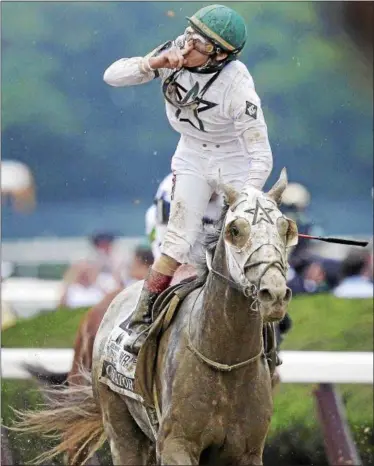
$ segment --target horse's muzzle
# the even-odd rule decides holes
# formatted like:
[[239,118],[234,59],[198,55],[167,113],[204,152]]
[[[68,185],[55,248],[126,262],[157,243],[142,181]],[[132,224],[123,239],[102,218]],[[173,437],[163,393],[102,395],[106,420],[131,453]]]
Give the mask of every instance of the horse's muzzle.
[[278,287],[266,288],[267,287],[261,288],[258,292],[258,299],[260,303],[264,305],[269,306],[275,303],[286,304],[291,300],[292,296],[292,292],[290,288],[286,286],[282,286]]

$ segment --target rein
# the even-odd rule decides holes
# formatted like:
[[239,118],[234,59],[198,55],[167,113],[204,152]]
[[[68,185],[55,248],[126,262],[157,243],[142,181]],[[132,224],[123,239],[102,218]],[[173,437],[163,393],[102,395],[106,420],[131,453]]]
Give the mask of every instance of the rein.
[[218,371],[225,372],[229,372],[233,370],[238,369],[258,360],[264,353],[264,349],[263,340],[262,340],[260,352],[253,357],[247,360],[233,365],[229,365],[214,361],[210,359],[205,356],[193,345],[191,337],[191,316],[196,303],[203,290],[204,290],[205,284],[204,284],[197,296],[192,307],[189,315],[188,324],[188,342],[187,347],[192,353],[196,355],[199,359],[210,367]]

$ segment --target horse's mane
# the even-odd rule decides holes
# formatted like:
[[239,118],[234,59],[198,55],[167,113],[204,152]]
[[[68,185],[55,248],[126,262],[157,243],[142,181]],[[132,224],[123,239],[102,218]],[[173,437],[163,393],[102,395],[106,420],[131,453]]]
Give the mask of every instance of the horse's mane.
[[225,203],[221,212],[220,218],[213,224],[209,225],[206,229],[202,238],[200,241],[202,248],[198,251],[193,253],[192,256],[193,265],[195,266],[199,278],[205,279],[208,273],[208,268],[206,260],[206,251],[210,252],[213,255],[219,240],[222,230],[227,212],[229,208],[229,204]]

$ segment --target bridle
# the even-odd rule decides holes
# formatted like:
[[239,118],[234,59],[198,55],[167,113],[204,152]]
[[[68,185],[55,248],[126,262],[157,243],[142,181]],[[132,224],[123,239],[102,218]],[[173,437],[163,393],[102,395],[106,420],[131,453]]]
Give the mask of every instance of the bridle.
[[[269,243],[267,243],[259,246],[259,247],[252,251],[247,261],[247,265],[245,265],[245,269],[253,268],[254,266],[265,265],[256,283],[249,282],[245,277],[245,283],[239,284],[228,277],[215,270],[212,265],[213,259],[211,255],[206,251],[207,266],[210,274],[215,275],[223,281],[229,284],[230,287],[244,294],[245,297],[254,299],[250,307],[254,311],[258,310],[258,293],[261,288],[261,282],[264,276],[271,267],[276,267],[281,272],[282,276],[286,279],[288,267],[284,262],[281,251],[275,246]],[[277,261],[277,259],[269,261],[264,260],[262,261],[250,262],[252,255],[265,246],[271,246],[276,250],[280,257]]]
[[[206,254],[208,273],[216,276],[228,284],[232,288],[242,293],[247,298],[252,298],[252,303],[250,307],[251,311],[258,311],[259,302],[258,297],[258,293],[260,289],[262,280],[267,271],[272,267],[276,266],[286,280],[288,266],[284,262],[282,254],[276,246],[266,243],[252,251],[247,261],[246,269],[264,264],[266,265],[262,271],[256,283],[252,283],[247,280],[245,284],[241,285],[235,282],[230,278],[222,274],[213,268],[212,263],[213,259],[211,254],[207,250]],[[206,281],[204,285],[200,290],[191,309],[188,320],[188,341],[187,348],[203,362],[215,370],[226,372],[241,368],[256,361],[265,355],[264,343],[262,338],[261,348],[258,354],[251,358],[237,364],[229,365],[214,361],[208,358],[199,351],[192,343],[190,327],[191,323],[191,316],[196,303],[198,299],[205,287]],[[273,246],[280,255],[280,260],[249,262],[254,253],[260,250],[264,246]],[[273,352],[274,348],[271,348],[269,352]]]

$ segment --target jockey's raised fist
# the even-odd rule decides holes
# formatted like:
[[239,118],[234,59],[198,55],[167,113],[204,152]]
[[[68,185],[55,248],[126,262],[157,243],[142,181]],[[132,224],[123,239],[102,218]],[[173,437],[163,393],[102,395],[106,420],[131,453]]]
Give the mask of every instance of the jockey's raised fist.
[[189,42],[185,44],[183,50],[175,46],[166,51],[159,56],[150,58],[149,61],[149,65],[154,69],[166,68],[171,69],[181,69],[186,62],[185,56],[192,51],[193,47],[193,42]]

